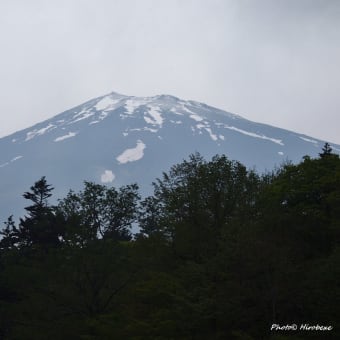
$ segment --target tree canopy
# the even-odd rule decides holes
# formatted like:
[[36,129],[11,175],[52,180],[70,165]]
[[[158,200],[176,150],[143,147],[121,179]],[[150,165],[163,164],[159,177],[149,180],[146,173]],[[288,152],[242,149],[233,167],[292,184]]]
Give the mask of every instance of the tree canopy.
[[[13,217],[9,217],[1,233],[0,248],[0,339],[7,339],[273,339],[339,339],[340,309],[338,302],[340,273],[340,160],[329,145],[325,145],[318,158],[304,157],[299,164],[286,163],[271,173],[259,174],[224,156],[217,155],[207,162],[198,152],[172,168],[153,183],[154,193],[148,197],[140,197],[137,183],[116,188],[85,181],[82,191],[71,191],[54,206],[49,203],[53,189],[44,176],[23,195],[29,202],[26,215],[16,224]],[[331,331],[289,331],[271,330],[273,324],[280,325],[304,324],[331,326]]]

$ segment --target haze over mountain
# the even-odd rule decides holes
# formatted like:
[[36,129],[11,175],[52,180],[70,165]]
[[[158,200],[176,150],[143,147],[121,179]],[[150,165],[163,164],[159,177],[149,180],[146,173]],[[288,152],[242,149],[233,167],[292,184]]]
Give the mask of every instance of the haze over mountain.
[[[31,185],[42,176],[46,176],[48,182],[55,187],[54,198],[63,197],[69,189],[80,190],[84,180],[116,186],[137,182],[140,186],[142,195],[150,194],[152,189],[151,183],[172,165],[180,162],[194,152],[199,152],[207,159],[216,154],[225,154],[231,159],[238,160],[248,167],[253,168],[260,172],[272,169],[287,160],[298,162],[305,155],[315,156],[321,151],[324,141],[294,132],[247,120],[238,115],[226,112],[195,101],[187,101],[168,95],[160,95],[152,97],[141,97],[127,96],[112,92],[107,95],[93,99],[33,126],[0,139],[0,217],[2,222],[13,213],[17,219],[22,214],[26,202],[22,197],[23,192],[28,190]],[[340,145],[330,144],[334,151],[339,153]]]

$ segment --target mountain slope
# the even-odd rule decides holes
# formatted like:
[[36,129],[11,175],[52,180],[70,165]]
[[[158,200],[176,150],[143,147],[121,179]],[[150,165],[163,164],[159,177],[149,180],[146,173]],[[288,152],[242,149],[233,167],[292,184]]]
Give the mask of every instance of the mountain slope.
[[[152,97],[133,97],[112,93],[105,96],[96,98],[29,128],[0,139],[0,217],[2,221],[12,214],[22,214],[25,203],[21,196],[36,180],[45,175],[49,183],[55,186],[54,197],[63,197],[69,189],[79,190],[84,180],[106,183],[117,186],[137,182],[141,187],[142,194],[151,193],[151,183],[172,165],[183,160],[190,154],[197,151],[207,158],[224,153],[231,159],[235,159],[250,167],[254,167],[260,171],[270,169],[288,159],[296,163],[305,155],[316,156],[321,149],[324,142],[307,136],[263,124],[252,122],[241,117],[194,101],[185,101],[169,95],[163,95]],[[331,145],[335,151],[339,151],[340,145]]]

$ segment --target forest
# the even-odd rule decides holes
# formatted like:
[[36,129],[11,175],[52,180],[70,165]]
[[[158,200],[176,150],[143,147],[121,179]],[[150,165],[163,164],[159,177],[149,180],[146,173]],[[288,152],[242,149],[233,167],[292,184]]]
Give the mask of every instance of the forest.
[[[207,161],[197,152],[173,167],[153,183],[153,195],[141,198],[137,183],[118,188],[87,182],[79,192],[71,191],[54,206],[49,203],[53,194],[53,186],[43,176],[22,194],[27,201],[26,214],[17,222],[11,215],[3,225],[0,242],[0,339],[46,340],[61,339],[130,339],[134,340],[153,339],[203,339],[259,340],[340,339],[340,160],[327,143],[316,158],[305,156],[298,165],[287,162],[271,172],[260,174],[222,155],[217,155]],[[330,327],[326,330],[308,330],[309,326]]]

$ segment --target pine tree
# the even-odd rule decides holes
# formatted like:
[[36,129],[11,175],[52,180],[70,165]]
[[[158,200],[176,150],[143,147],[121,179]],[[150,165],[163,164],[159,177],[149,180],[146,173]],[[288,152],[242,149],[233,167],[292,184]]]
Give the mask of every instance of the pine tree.
[[23,195],[24,199],[31,200],[34,204],[25,208],[29,213],[29,218],[41,218],[45,214],[49,212],[50,210],[48,206],[48,199],[52,196],[51,192],[54,188],[47,183],[45,176],[43,176],[39,181],[35,182],[34,186],[30,187],[31,192],[25,192]]
[[329,143],[327,141],[324,145],[324,147],[322,149],[322,153],[319,153],[320,158],[323,158],[328,156],[332,154],[332,149]]
[[0,231],[0,234],[2,237],[0,241],[0,249],[3,250],[10,250],[16,247],[18,243],[19,239],[18,234],[18,230],[15,225],[15,223],[13,219],[13,215],[11,215],[4,224],[5,224],[5,228],[4,229]]
[[24,193],[23,197],[28,200],[32,201],[32,205],[25,207],[25,209],[29,214],[22,219],[20,219],[18,236],[20,241],[20,246],[28,246],[39,245],[45,247],[60,244],[60,237],[62,233],[62,224],[58,223],[58,222],[52,208],[48,203],[48,199],[52,196],[51,192],[54,188],[47,183],[45,176],[40,179],[30,188],[30,191]]

